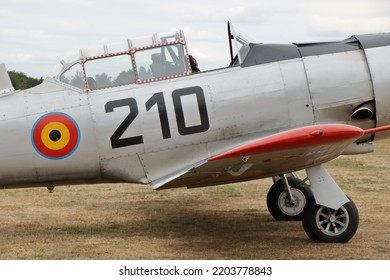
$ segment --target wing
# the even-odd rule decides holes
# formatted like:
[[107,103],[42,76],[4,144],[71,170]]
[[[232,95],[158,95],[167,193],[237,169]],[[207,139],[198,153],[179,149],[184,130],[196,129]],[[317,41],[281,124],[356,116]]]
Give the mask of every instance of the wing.
[[311,167],[331,160],[339,156],[344,150],[348,146],[364,135],[390,129],[390,126],[366,130],[366,131],[354,126],[341,124],[325,124],[323,125],[314,125],[297,128],[260,138],[227,151],[208,158],[200,160],[187,168],[183,168],[178,172],[165,180],[153,185],[154,189],[159,189],[179,187],[185,186],[190,187],[196,187],[228,183],[255,179],[278,175]]

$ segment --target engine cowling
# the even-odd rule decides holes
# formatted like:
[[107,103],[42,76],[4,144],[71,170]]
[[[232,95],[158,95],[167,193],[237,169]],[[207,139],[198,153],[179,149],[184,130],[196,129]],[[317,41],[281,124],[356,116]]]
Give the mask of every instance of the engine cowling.
[[[376,127],[378,127],[390,124],[390,33],[380,33],[382,34],[359,35],[354,36],[360,43],[364,50],[371,77],[375,99],[375,109]],[[390,138],[390,131],[376,133],[374,140]],[[362,108],[360,113],[355,110],[355,114],[368,114],[369,108]]]

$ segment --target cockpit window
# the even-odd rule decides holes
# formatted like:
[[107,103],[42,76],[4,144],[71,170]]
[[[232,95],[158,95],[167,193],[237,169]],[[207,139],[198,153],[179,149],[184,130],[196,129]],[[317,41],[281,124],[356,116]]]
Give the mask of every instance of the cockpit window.
[[137,64],[138,78],[141,80],[145,80],[165,78],[171,78],[181,74],[184,74],[188,72],[188,62],[187,58],[185,54],[184,46],[181,44],[173,44],[154,48],[141,50],[136,51],[134,55],[135,61],[136,66]]
[[152,36],[129,39],[125,42],[114,44],[101,46],[96,48],[80,49],[78,53],[60,62],[51,77],[69,85],[82,89],[86,92],[113,87],[135,84],[140,84],[187,76],[192,74],[189,57],[183,32],[180,30],[175,32],[163,33],[155,34]]
[[87,60],[84,64],[85,72],[87,80],[88,88],[91,90],[101,89],[111,87],[130,84],[134,83],[136,79],[131,57],[128,53],[123,55],[112,56],[91,60]]
[[233,26],[229,21],[228,23],[228,30],[230,41],[229,43],[230,45],[231,62],[230,66],[235,65],[241,65],[247,56],[250,49],[250,45],[251,41],[247,39],[248,37],[242,35],[242,32],[237,32]]
[[66,71],[59,77],[60,81],[75,87],[82,89],[85,87],[84,82],[83,70],[81,64],[77,63],[70,68]]

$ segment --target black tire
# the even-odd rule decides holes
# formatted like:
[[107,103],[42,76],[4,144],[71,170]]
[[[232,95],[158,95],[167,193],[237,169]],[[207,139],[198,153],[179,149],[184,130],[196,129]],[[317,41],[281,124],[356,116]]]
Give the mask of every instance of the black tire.
[[267,206],[270,213],[276,220],[301,220],[302,214],[305,207],[306,203],[313,195],[309,187],[300,180],[300,179],[292,177],[287,179],[291,188],[292,195],[296,200],[296,204],[292,205],[288,196],[288,193],[285,189],[282,180],[279,180],[272,185],[268,193],[267,198]]
[[357,230],[359,223],[359,216],[358,211],[352,199],[337,210],[332,209],[321,205],[317,205],[313,196],[308,202],[303,213],[302,220],[303,227],[307,235],[315,242],[342,243],[346,243],[353,237]]

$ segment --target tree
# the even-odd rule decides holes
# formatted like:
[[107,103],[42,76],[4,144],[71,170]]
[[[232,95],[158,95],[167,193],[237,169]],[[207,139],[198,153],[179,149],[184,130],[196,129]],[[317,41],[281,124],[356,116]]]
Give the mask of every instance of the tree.
[[83,72],[81,71],[76,71],[76,73],[72,76],[70,81],[69,82],[70,85],[77,87],[81,89],[84,89],[85,85],[84,83]]
[[17,90],[21,90],[33,87],[43,82],[43,78],[38,79],[26,76],[23,72],[9,71],[8,73],[9,75],[14,88]]
[[133,70],[131,69],[128,71],[123,70],[113,82],[114,85],[123,85],[130,84],[134,83],[135,79],[135,75]]
[[112,85],[112,78],[107,75],[106,73],[101,73],[103,74],[96,74],[95,76],[95,80],[98,88],[104,88],[108,87]]

